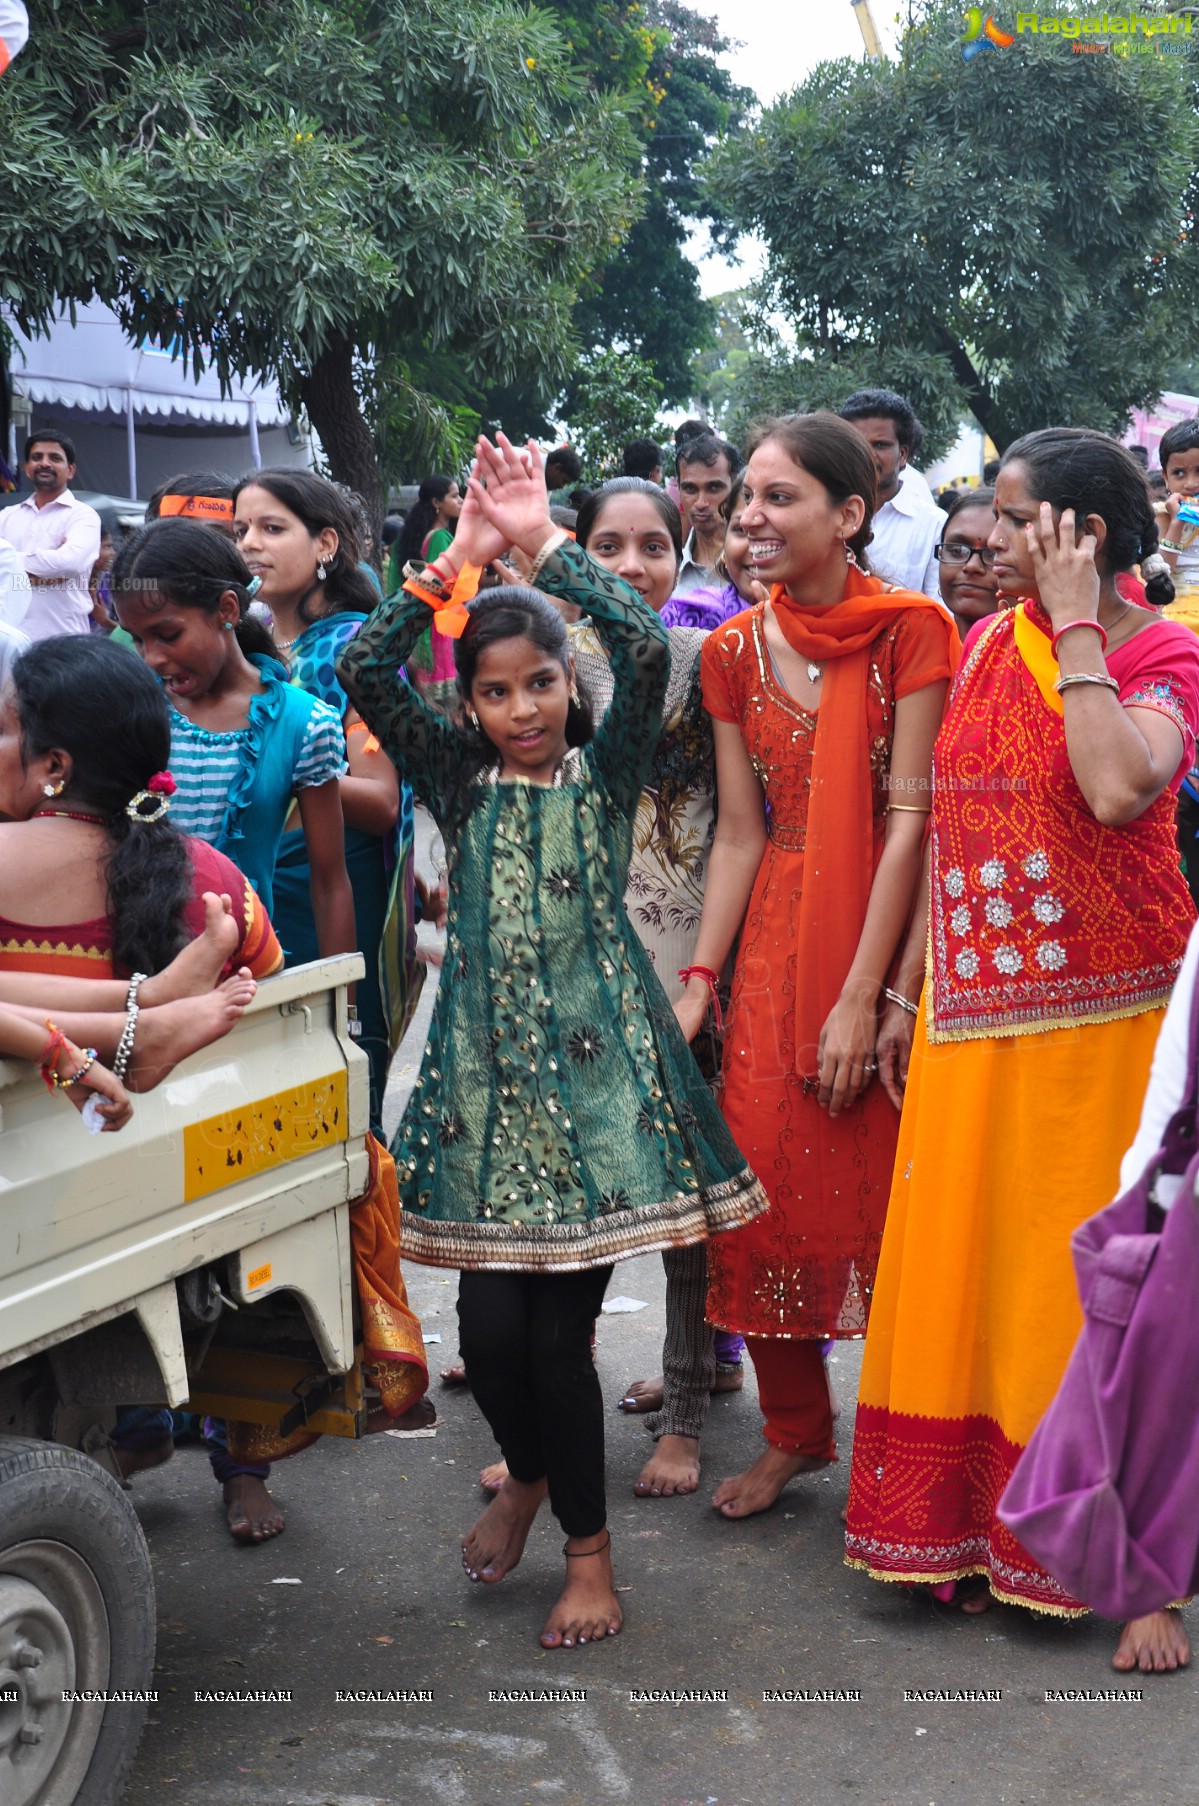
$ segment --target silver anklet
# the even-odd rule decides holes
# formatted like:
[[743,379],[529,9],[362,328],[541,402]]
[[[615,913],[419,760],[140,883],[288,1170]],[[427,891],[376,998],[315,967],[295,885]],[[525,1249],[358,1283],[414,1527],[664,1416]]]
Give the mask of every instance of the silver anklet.
[[115,1077],[119,1080],[124,1079],[133,1052],[139,1008],[137,999],[139,989],[147,974],[143,973],[134,973],[131,979],[126,1000],[126,1018],[123,1030],[115,1052],[112,1069]]

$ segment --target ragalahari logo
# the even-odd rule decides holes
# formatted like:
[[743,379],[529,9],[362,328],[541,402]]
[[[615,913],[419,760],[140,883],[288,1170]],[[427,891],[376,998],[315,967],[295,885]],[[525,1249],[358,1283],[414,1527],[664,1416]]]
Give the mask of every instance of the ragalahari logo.
[[986,50],[1009,48],[1016,41],[1014,36],[1005,32],[996,25],[993,14],[984,15],[981,7],[972,7],[967,9],[965,16],[965,29],[961,39],[963,60],[967,63]]

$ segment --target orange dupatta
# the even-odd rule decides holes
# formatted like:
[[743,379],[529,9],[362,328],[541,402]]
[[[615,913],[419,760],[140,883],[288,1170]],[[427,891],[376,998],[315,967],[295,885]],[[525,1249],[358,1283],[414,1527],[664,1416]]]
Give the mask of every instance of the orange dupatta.
[[961,648],[956,624],[944,606],[924,594],[892,588],[850,566],[842,601],[828,606],[805,606],[794,601],[781,584],[773,586],[770,603],[782,634],[802,657],[827,665],[817,719],[808,810],[804,878],[797,939],[796,1071],[803,1077],[815,1077],[819,1035],[840,994],[861,937],[875,871],[869,752],[865,729],[870,650],[875,640],[902,614],[915,608],[930,610],[944,629],[944,644],[922,669],[907,674],[906,694],[954,674]]

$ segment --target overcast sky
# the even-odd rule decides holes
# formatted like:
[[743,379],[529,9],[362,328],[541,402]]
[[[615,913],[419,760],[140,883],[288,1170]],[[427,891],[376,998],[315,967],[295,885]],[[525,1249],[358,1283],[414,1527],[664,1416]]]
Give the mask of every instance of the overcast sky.
[[[860,27],[849,0],[691,0],[695,10],[715,19],[725,37],[741,44],[723,60],[738,82],[754,91],[763,107],[799,82],[820,61],[843,56],[862,57],[863,45]],[[704,257],[699,267],[704,294],[717,294],[747,282],[761,267],[761,249],[746,241],[741,267],[731,267],[722,259]],[[885,44],[893,40],[893,0],[873,0],[873,17]],[[702,254],[706,233],[696,245],[697,255]]]

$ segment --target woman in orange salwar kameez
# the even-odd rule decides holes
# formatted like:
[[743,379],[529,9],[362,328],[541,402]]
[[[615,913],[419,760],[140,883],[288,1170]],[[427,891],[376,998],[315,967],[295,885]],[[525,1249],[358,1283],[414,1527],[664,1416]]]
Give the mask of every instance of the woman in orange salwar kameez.
[[771,586],[770,599],[715,630],[703,651],[704,699],[715,724],[719,813],[692,976],[677,1011],[688,1035],[701,1021],[711,976],[722,967],[744,918],[725,1044],[721,1105],[734,1137],[770,1196],[768,1213],[710,1244],[709,1320],[746,1336],[757,1373],[767,1448],[746,1473],[722,1482],[712,1501],[729,1518],[768,1508],[789,1478],[835,1459],[830,1401],[820,1351],[824,1338],[861,1336],[865,1330],[891,1176],[898,1116],[877,1081],[875,1046],[883,988],[912,913],[928,811],[932,748],[958,649],[953,619],[928,597],[891,588],[861,569],[875,503],[875,465],[863,438],[834,416],[820,414],[773,421],[760,431],[747,468],[742,523],[757,578]]
[[[1116,1194],[1121,1157],[1135,1135],[1158,1030],[1194,914],[1173,841],[1174,794],[1193,757],[1199,714],[1199,648],[1192,633],[1122,599],[1114,577],[1153,552],[1157,535],[1143,473],[1125,450],[1097,433],[1061,429],[1031,434],[1008,449],[996,486],[995,569],[1001,594],[1015,602],[969,638],[935,757],[935,804],[930,842],[931,968],[911,1056],[893,1187],[860,1386],[848,1516],[847,1559],[879,1579],[929,1583],[945,1599],[965,1577],[983,1577],[958,1598],[971,1611],[993,1596],[1061,1616],[1082,1610],[999,1523],[994,1511],[1019,1455],[1056,1390],[1082,1323],[1069,1251],[1071,1231]],[[1175,1667],[1189,1654],[1177,1615],[1161,1612],[1125,1628],[1116,1667]],[[912,935],[898,980],[914,996],[925,949]]]

